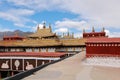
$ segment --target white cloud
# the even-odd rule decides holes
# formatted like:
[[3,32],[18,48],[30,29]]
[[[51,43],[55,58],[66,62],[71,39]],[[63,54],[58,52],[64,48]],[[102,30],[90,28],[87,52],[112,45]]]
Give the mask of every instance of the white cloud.
[[[12,20],[15,24],[15,25],[19,23],[20,24],[25,24],[27,22],[34,22],[36,24],[37,22],[33,20],[28,19],[27,16],[30,16],[34,14],[35,13],[39,12],[43,10],[51,10],[66,11],[74,14],[78,14],[80,16],[75,20],[65,19],[61,21],[56,21],[55,26],[58,30],[57,32],[59,32],[61,28],[68,28],[72,29],[81,30],[84,28],[87,29],[91,29],[92,26],[94,26],[96,30],[97,29],[101,26],[102,27],[109,28],[115,28],[120,29],[120,4],[119,6],[120,0],[7,0],[8,2],[9,3],[13,3],[15,6],[23,8],[20,10],[9,10],[6,12],[0,12],[0,17],[5,19],[8,20]],[[110,36],[115,36],[119,35],[118,31],[117,34],[114,30],[110,32],[109,33]],[[22,10],[24,8],[26,9]]]
[[77,14],[79,14],[83,19],[87,19],[89,24],[94,25],[100,25],[112,27],[115,26],[113,27],[119,28],[120,24],[119,22],[120,20],[120,4],[119,6],[120,1],[118,0],[33,0],[35,1],[31,0],[17,0],[19,1],[13,0],[8,0],[6,1],[14,3],[14,5],[21,6],[23,6],[27,8],[37,10],[35,11],[48,10],[62,10],[70,12]]
[[120,32],[110,32],[109,30],[105,30],[106,34],[107,35],[109,36],[107,37],[120,37]]
[[60,6],[61,1],[57,0],[16,0],[18,1],[14,0],[7,0],[7,1],[12,3],[17,6],[21,6],[27,8],[37,10],[35,11],[48,10],[58,8],[59,4]]
[[76,33],[74,33],[74,37],[77,38],[82,38],[82,33],[78,32]]
[[59,33],[64,33],[68,32],[68,28],[59,28],[54,31],[54,32]]
[[17,15],[24,16],[33,15],[34,13],[34,11],[33,10],[25,9],[11,9],[7,12],[10,13],[11,13],[17,16]]
[[6,20],[16,21],[20,21],[18,18],[11,14],[4,12],[0,12],[0,18],[2,18]]
[[111,35],[110,34],[110,31],[109,30],[105,30],[107,36]]
[[32,20],[27,18],[27,16],[33,15],[34,13],[34,11],[33,10],[23,9],[12,9],[2,12],[0,12],[0,18],[5,19],[3,20],[7,20],[13,22],[14,25],[17,26],[22,27],[26,27],[26,25],[24,25],[28,22],[31,22],[36,23],[36,21]]
[[58,28],[63,27],[61,28],[65,27],[71,29],[83,30],[83,28],[89,29],[88,28],[89,26],[87,22],[83,20],[82,21],[78,21],[74,20],[65,19],[61,21],[56,21],[55,23],[55,27]]
[[91,0],[93,1],[89,0],[75,0],[77,1],[71,0],[64,0],[64,2],[62,6],[61,7],[61,8],[74,13],[79,14],[82,18],[87,19],[88,19],[89,23],[96,24],[101,24],[105,26],[115,26],[116,28],[120,28],[117,26],[120,26],[119,19],[120,21],[120,14],[119,16],[120,12],[120,4],[119,6],[120,1],[116,0],[118,1],[114,0],[98,0],[100,1],[96,0]]

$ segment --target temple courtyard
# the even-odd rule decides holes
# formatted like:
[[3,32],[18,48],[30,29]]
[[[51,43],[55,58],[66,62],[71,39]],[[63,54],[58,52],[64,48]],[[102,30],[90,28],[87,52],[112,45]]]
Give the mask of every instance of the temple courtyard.
[[[120,63],[119,61],[120,59],[117,59],[117,63],[116,60],[115,61],[117,64],[115,67],[114,58],[110,58],[111,61],[114,65],[112,66],[110,62],[108,60],[110,59],[106,58],[108,59],[101,58],[97,60],[95,59],[97,58],[90,59],[92,58],[88,59],[85,59],[85,51],[81,52],[80,53],[75,55],[71,57],[56,63],[48,66],[34,73],[34,74],[27,77],[22,80],[120,80],[120,66],[119,68]],[[98,61],[101,61],[99,60],[103,61],[103,63]],[[96,64],[98,65],[95,65]]]

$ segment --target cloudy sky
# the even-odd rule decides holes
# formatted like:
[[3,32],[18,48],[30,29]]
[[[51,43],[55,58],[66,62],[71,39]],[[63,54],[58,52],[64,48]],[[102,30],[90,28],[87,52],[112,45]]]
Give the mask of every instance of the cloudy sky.
[[19,30],[26,31],[35,31],[37,25],[39,24],[41,26],[45,21],[47,26],[50,24],[51,24],[53,31],[54,32],[58,32],[56,33],[60,34],[64,32],[68,32],[68,31],[72,33],[73,31],[75,34],[75,36],[80,36],[80,38],[82,34],[82,30],[85,29],[87,33],[88,32],[91,32],[92,27],[94,26],[96,31],[102,31],[100,30],[104,27],[106,30],[107,34],[111,37],[116,37],[120,36],[120,0],[0,0],[0,31],[4,31],[11,30],[11,31],[19,29]]

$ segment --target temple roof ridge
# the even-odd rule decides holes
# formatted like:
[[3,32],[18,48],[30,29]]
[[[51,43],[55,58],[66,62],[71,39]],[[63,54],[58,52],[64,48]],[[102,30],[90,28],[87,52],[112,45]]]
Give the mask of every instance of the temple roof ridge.
[[36,37],[40,38],[43,37],[56,36],[56,34],[52,32],[51,25],[49,23],[49,28],[48,26],[47,28],[45,23],[43,23],[43,28],[40,29],[39,25],[38,24],[37,31],[36,32],[28,36],[29,37]]

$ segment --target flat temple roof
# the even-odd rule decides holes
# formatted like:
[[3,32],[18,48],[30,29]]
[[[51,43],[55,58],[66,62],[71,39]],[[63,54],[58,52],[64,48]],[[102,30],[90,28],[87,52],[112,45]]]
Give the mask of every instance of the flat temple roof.
[[87,43],[120,43],[120,38],[108,38],[104,37],[106,38],[88,38],[86,42]]
[[61,61],[54,64],[52,64],[34,73],[34,74],[27,77],[21,80],[119,80],[120,78],[120,68],[104,67],[96,66],[88,65],[84,65],[83,66],[82,61],[85,57],[85,52],[81,52],[81,53],[75,55],[71,57]]

